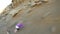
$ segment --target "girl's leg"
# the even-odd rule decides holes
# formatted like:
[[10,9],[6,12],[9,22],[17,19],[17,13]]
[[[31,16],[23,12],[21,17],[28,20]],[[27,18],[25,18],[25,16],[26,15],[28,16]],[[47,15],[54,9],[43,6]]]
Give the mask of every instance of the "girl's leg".
[[18,26],[15,26],[15,28],[14,32],[16,32],[20,30]]

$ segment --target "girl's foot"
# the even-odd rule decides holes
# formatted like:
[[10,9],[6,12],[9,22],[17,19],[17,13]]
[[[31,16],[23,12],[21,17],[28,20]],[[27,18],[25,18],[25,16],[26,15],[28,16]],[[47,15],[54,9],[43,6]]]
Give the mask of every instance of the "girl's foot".
[[14,31],[16,34],[17,30],[17,29],[15,29]]

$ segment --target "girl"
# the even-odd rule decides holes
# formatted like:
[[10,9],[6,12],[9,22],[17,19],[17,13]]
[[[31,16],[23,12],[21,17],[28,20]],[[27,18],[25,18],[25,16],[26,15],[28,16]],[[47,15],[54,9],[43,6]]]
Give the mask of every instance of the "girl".
[[14,33],[15,32],[16,32],[23,28],[24,28],[24,24],[22,23],[17,23],[19,24],[16,24]]

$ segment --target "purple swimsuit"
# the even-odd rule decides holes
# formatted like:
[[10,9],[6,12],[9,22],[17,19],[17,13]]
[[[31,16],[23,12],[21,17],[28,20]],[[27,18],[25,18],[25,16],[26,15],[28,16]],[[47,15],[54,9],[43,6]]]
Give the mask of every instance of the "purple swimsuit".
[[20,27],[18,28],[23,28],[24,26],[24,24],[22,23],[18,23],[16,26]]

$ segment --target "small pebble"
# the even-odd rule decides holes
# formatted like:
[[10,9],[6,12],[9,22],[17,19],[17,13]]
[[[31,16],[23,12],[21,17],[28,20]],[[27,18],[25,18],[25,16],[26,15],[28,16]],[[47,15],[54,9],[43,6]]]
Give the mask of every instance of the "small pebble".
[[53,31],[51,32],[55,32],[56,31],[56,27],[54,25],[51,30]]

